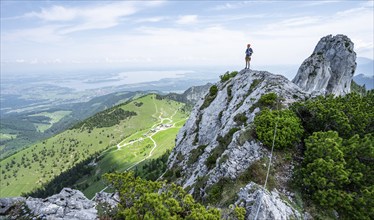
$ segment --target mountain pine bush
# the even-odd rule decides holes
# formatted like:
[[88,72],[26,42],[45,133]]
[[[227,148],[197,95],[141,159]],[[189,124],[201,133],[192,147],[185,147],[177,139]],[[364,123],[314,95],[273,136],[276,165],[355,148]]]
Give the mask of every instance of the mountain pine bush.
[[352,93],[345,96],[333,97],[334,96],[321,97],[294,104],[291,108],[301,119],[305,131],[309,136],[304,140],[306,149],[303,156],[301,167],[297,172],[296,180],[299,184],[305,198],[309,198],[323,210],[336,210],[342,219],[374,219],[374,105],[374,91],[369,91],[364,95],[360,95],[356,93]]
[[183,188],[174,184],[166,184],[166,182],[156,181],[148,181],[134,176],[133,172],[126,172],[124,173],[117,173],[105,174],[105,178],[114,188],[119,193],[120,199],[120,203],[119,208],[115,217],[117,219],[189,219],[193,220],[204,219],[220,219],[220,211],[215,208],[207,208],[195,201],[192,196],[184,191]]
[[259,140],[267,146],[269,147],[272,146],[274,135],[274,129],[277,122],[277,129],[275,139],[275,148],[281,149],[292,146],[295,142],[296,143],[300,141],[303,133],[303,128],[302,128],[300,119],[290,110],[273,110],[265,109],[256,116],[254,120],[256,134]]
[[333,97],[332,95],[324,97],[320,96],[315,99],[311,99],[304,102],[295,103],[291,108],[300,118],[307,133],[311,134],[318,131],[326,131],[333,130],[338,132],[340,137],[348,138],[356,134],[360,135],[361,137],[368,133],[374,133],[374,91],[372,90],[363,96],[356,93],[350,93],[343,97]]

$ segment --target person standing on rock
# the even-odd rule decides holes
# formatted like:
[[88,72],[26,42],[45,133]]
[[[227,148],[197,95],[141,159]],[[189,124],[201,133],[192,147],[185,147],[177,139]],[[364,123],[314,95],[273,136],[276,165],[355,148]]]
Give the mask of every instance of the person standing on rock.
[[251,56],[253,52],[252,48],[250,46],[252,45],[248,44],[247,47],[246,52],[245,50],[246,58],[245,56],[246,65],[245,69],[249,69],[250,66]]

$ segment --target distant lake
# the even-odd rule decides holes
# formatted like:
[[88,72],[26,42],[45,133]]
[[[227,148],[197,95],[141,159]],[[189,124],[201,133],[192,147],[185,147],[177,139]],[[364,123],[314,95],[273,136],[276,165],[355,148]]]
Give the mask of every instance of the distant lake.
[[62,87],[66,87],[74,89],[80,91],[93,89],[107,87],[112,87],[124,85],[156,81],[167,78],[181,78],[186,76],[186,74],[194,73],[194,71],[188,70],[167,70],[163,71],[162,70],[158,71],[127,71],[102,75],[97,74],[90,76],[86,75],[87,78],[80,77],[67,79],[63,80],[59,79],[49,83]]

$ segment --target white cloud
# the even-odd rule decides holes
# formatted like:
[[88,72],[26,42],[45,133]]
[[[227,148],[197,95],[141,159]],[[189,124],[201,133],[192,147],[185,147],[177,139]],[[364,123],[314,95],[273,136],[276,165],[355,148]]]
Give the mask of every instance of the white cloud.
[[361,3],[362,8],[363,7],[369,7],[373,8],[374,6],[374,1],[370,0],[368,0]]
[[275,26],[279,26],[292,27],[310,25],[317,24],[322,21],[321,18],[322,18],[321,16],[317,16],[311,17],[312,16],[308,16],[306,17],[299,17],[288,19],[285,20],[281,22],[274,25],[273,27]]
[[226,10],[235,9],[244,7],[250,3],[255,3],[257,2],[245,1],[240,1],[238,2],[229,2],[219,5],[216,6],[211,9],[214,10],[218,10],[216,11]]
[[1,34],[2,41],[7,42],[27,41],[31,42],[44,43],[49,43],[58,42],[64,39],[65,38],[61,36],[56,34],[56,31],[63,26],[58,25],[46,25],[48,26],[44,26],[33,28],[23,29],[11,31],[6,32]]
[[[1,42],[14,42],[18,40],[31,42],[44,43],[49,43],[65,41],[70,38],[66,36],[67,34],[79,31],[110,28],[116,26],[127,16],[132,15],[141,10],[147,7],[154,7],[163,4],[165,1],[139,2],[132,2],[117,2],[109,4],[98,4],[89,6],[73,7],[68,7],[56,5],[47,8],[43,8],[38,12],[34,11],[23,15],[23,16],[10,17],[8,20],[37,18],[43,21],[44,25],[38,27],[34,27],[4,31],[1,32]],[[156,19],[161,20],[161,17]],[[156,17],[152,19],[155,21]]]
[[67,7],[55,5],[49,8],[42,8],[41,12],[33,12],[25,14],[25,17],[36,17],[46,22],[57,22],[61,23],[64,22],[65,27],[59,29],[58,34],[66,34],[79,31],[95,29],[103,29],[113,27],[118,25],[124,17],[132,15],[143,9],[145,7],[152,7],[157,6],[163,3],[162,1],[150,2],[138,2],[126,1],[124,2],[117,2],[109,4],[98,4],[93,6],[79,7]]
[[374,48],[373,41],[370,41],[372,42],[366,40],[366,41],[359,38],[352,38],[352,40],[354,43],[354,45],[355,51],[362,55],[366,55],[366,57],[370,57],[371,54],[371,59],[374,59]]
[[62,6],[53,6],[50,8],[42,8],[41,12],[33,12],[25,14],[26,17],[37,17],[43,20],[48,21],[69,21],[74,19],[78,17],[79,16],[79,12],[80,11],[75,8],[66,8]]
[[176,21],[177,24],[181,24],[184,25],[197,23],[198,19],[198,16],[196,15],[185,15],[183,16],[179,16],[179,17]]
[[38,64],[38,60],[39,59],[35,58],[33,59],[28,63],[33,64]]
[[159,22],[167,19],[167,17],[158,16],[156,17],[152,17],[144,18],[136,20],[137,23],[149,22],[153,23],[155,22]]
[[[245,41],[245,37],[241,32],[229,30],[218,27],[213,27],[191,31],[177,28],[148,28],[144,27],[139,29],[134,34],[122,34],[103,36],[99,38],[86,40],[75,44],[65,48],[65,54],[60,56],[66,60],[67,57],[72,60],[101,60],[102,63],[115,64],[126,63],[126,66],[137,66],[146,64],[151,66],[196,65],[223,65],[227,63],[241,63],[244,52],[242,48]],[[75,52],[80,50],[80,54]]]
[[[322,16],[320,12],[311,17],[304,13],[290,14],[280,12],[276,15],[266,14],[255,14],[219,13],[210,11],[210,14],[188,14],[184,16],[172,17],[166,13],[145,13],[147,17],[132,16],[145,7],[152,7],[164,2],[131,2],[117,2],[109,4],[80,7],[52,7],[27,15],[42,20],[45,26],[4,32],[1,33],[2,51],[8,53],[6,59],[14,60],[18,58],[29,60],[37,59],[40,65],[46,60],[50,63],[55,62],[58,57],[62,63],[75,63],[83,65],[89,63],[103,63],[109,65],[143,66],[200,65],[233,65],[242,66],[245,47],[246,43],[251,43],[254,50],[252,65],[279,65],[288,64],[299,65],[305,58],[311,54],[316,44],[320,38],[329,34],[346,34],[355,44],[355,50],[359,56],[373,57],[373,17],[372,7],[365,7],[360,4],[355,8]],[[107,30],[91,37],[71,33],[84,30],[109,28],[131,19],[138,28],[126,29]],[[182,26],[196,23],[192,29]],[[60,11],[68,14],[59,15]],[[39,43],[32,45],[31,41]]]
[[226,4],[219,5],[214,7],[213,10],[224,10],[236,8],[232,3],[224,3]]
[[324,1],[318,0],[320,1],[305,1],[305,4],[302,4],[301,7],[305,7],[318,6],[334,3],[336,3],[340,1],[332,0],[322,0]]
[[320,38],[327,35],[346,34],[355,44],[355,50],[359,56],[369,57],[373,60],[373,28],[373,13],[370,9],[364,8],[354,8],[349,10],[338,12],[328,16],[302,17],[298,17],[273,23],[255,31],[248,32],[248,34],[254,42],[253,46],[255,51],[260,48],[259,53],[255,54],[261,63],[267,60],[271,60],[275,64],[282,64],[301,63],[306,57],[310,55]]
[[18,59],[17,58],[16,63],[24,63],[26,61],[23,59]]

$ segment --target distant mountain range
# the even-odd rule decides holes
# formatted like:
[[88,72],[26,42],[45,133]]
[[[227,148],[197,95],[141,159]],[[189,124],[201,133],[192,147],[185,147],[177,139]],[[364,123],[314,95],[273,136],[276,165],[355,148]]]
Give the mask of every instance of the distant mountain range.
[[369,89],[374,89],[374,60],[366,58],[360,57],[358,57],[356,63],[357,61],[357,67],[355,75],[353,78],[353,79],[357,84],[361,85],[365,85],[366,89],[371,90]]
[[365,88],[368,90],[374,89],[374,76],[367,76],[363,74],[360,74],[355,76],[354,75],[353,79],[356,83],[362,86],[363,85],[365,85]]

